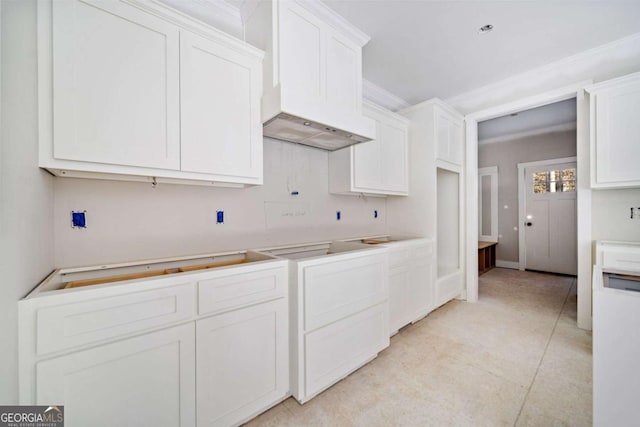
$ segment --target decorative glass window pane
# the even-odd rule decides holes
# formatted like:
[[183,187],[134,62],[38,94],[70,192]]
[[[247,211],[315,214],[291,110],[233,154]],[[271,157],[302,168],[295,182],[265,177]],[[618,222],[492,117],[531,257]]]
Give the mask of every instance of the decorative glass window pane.
[[533,174],[533,180],[534,186],[533,190],[535,194],[565,192],[576,192],[575,181],[575,168],[569,168],[571,169],[555,170],[538,172]]
[[533,174],[533,184],[534,182],[533,189],[535,194],[546,193],[547,191],[548,172],[544,171],[545,172],[538,172]]

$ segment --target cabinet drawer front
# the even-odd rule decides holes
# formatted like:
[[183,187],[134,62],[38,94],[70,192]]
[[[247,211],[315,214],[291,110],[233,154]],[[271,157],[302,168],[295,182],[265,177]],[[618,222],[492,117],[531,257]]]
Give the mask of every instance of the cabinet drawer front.
[[304,268],[304,307],[305,331],[310,331],[382,302],[388,298],[388,275],[386,254],[381,254],[334,262]]
[[285,266],[252,272],[239,272],[198,282],[198,311],[200,315],[213,313],[235,308],[240,306],[287,296],[287,270]]
[[36,366],[37,386],[36,405],[48,405],[54,402],[65,406],[65,426],[81,426],[103,427],[125,425],[138,425],[175,427],[195,426],[195,344],[193,324],[186,324],[54,358],[39,362]]
[[411,252],[409,248],[404,248],[399,250],[390,250],[389,255],[389,268],[391,269],[407,265],[410,261]]
[[625,271],[640,271],[640,251],[636,252],[628,251],[614,251],[609,250],[603,251],[602,262],[602,267],[624,270]]
[[192,284],[187,284],[111,297],[94,299],[38,309],[36,313],[37,333],[37,353],[40,355],[102,340],[122,336],[146,329],[188,319],[195,313],[194,290]]
[[431,242],[423,245],[417,246],[412,250],[413,262],[417,265],[423,265],[430,264],[434,262],[433,258],[434,252],[434,246]]
[[342,320],[313,332],[306,334],[304,346],[305,356],[305,401],[311,397],[334,383],[361,366],[376,355],[380,351],[389,345],[388,328],[388,310],[387,303],[383,303],[356,315]]

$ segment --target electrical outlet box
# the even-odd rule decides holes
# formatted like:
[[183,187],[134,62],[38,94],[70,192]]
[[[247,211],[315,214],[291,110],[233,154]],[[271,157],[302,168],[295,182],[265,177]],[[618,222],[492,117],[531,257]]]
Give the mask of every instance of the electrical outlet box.
[[221,224],[224,223],[224,211],[217,211],[216,214],[216,222],[217,224]]
[[71,224],[72,228],[78,228],[82,229],[87,228],[86,215],[86,211],[72,211],[71,214]]
[[378,211],[376,210],[374,210],[374,218],[378,219],[376,218],[378,218]]
[[342,212],[338,211],[336,213],[336,220],[339,220],[337,221],[341,220],[341,213]]

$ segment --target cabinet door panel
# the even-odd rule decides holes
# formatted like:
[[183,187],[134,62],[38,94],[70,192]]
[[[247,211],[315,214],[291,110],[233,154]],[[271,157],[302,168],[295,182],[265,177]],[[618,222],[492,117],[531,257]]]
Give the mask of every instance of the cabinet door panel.
[[261,173],[261,150],[262,138],[259,103],[261,86],[259,82],[260,64],[257,60],[241,55],[215,42],[190,34],[182,33],[181,41],[181,167],[183,171],[246,177],[259,177]]
[[383,162],[382,173],[382,187],[387,191],[407,192],[408,188],[408,136],[406,130],[389,124],[384,124],[381,128],[381,133],[380,137],[384,143],[381,146],[381,158]]
[[381,146],[383,143],[381,139],[382,135],[382,127],[380,122],[376,122],[376,134],[378,137],[374,140],[358,144],[353,147],[353,158],[351,167],[353,168],[353,185],[355,189],[374,190],[380,190],[382,183]]
[[389,278],[389,330],[391,334],[395,333],[401,328],[409,323],[413,320],[411,308],[410,282],[411,278],[409,266],[394,269],[390,271]]
[[435,307],[436,291],[435,268],[434,247],[434,243],[427,243],[418,245],[412,248],[412,265],[410,281],[409,301],[412,321],[418,320],[426,315]]
[[252,415],[265,409],[285,397],[289,387],[288,380],[288,335],[286,298],[270,302],[212,317],[197,322],[197,366],[198,426],[219,426],[236,425]]
[[640,110],[640,82],[633,86],[629,85],[604,92],[598,95],[596,101],[596,160],[597,164],[596,177],[599,183],[611,183],[631,181],[640,181],[640,173],[638,169],[638,160],[640,156],[640,120],[637,119],[637,115]]
[[323,30],[324,26],[318,18],[293,2],[280,2],[281,10],[280,22],[281,30],[280,45],[281,65],[280,69],[281,79],[284,83],[283,90],[294,93],[299,97],[314,102],[323,102],[324,94],[324,85],[325,71]]
[[361,70],[360,47],[354,46],[334,33],[329,31],[327,38],[326,90],[327,100],[331,107],[350,112],[360,112],[361,94]]
[[130,425],[177,426],[195,426],[195,344],[193,323],[156,332],[40,362],[36,365],[37,385],[37,405],[61,404],[65,406],[66,425],[71,427],[78,426],[107,427],[126,424]]
[[176,27],[122,2],[107,2],[70,0],[53,2],[53,80],[54,158],[59,159],[169,169],[179,169],[179,75],[178,31]]

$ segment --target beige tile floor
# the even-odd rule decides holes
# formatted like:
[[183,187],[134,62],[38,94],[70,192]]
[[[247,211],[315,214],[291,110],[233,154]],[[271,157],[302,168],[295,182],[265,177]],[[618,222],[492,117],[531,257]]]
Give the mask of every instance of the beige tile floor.
[[304,405],[290,398],[251,421],[248,426],[568,426],[588,426],[592,424],[592,377],[591,334],[576,327],[576,280],[570,277],[495,268],[479,278],[480,302],[472,304],[461,301],[452,301],[419,322],[404,329],[391,339],[391,345],[373,361]]

